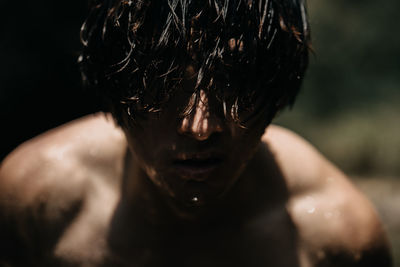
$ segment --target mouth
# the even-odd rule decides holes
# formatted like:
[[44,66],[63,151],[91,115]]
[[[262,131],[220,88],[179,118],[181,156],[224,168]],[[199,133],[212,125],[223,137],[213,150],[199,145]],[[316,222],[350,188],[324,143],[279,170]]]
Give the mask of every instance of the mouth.
[[172,164],[173,167],[183,179],[198,181],[203,181],[207,179],[213,171],[219,167],[223,162],[223,157],[211,156],[203,157],[195,155],[193,156],[188,156],[184,155],[179,158],[174,160]]

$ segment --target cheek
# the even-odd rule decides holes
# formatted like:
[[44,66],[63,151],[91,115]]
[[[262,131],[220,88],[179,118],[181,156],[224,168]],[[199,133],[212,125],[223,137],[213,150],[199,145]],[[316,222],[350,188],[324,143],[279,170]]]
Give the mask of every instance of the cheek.
[[140,164],[144,164],[145,162],[147,166],[149,162],[153,161],[154,156],[155,158],[156,151],[159,146],[156,142],[157,142],[157,139],[153,138],[151,138],[151,135],[134,135],[136,136],[131,136],[128,141],[131,152],[135,155],[137,160]]
[[239,166],[244,164],[248,162],[254,154],[259,146],[261,142],[261,138],[265,131],[264,125],[259,125],[248,129],[236,129],[235,133],[233,136],[233,147],[231,151],[233,157],[232,161]]
[[130,150],[134,155],[136,160],[141,164],[145,163],[152,159],[153,152],[159,145],[155,142],[158,140],[151,135],[155,132],[153,131],[145,131],[137,127],[130,127],[124,131],[127,139]]
[[134,158],[135,164],[141,168],[155,185],[159,187],[165,187],[164,179],[161,175],[163,172],[164,165],[161,159],[161,153],[159,150],[160,146],[157,142],[161,139],[154,138],[151,134],[143,134],[139,134],[131,135],[127,136],[128,144]]
[[263,123],[259,121],[258,123],[254,123],[251,125],[245,125],[244,127],[240,127],[236,125],[236,124],[232,126],[231,130],[234,143],[235,143],[243,148],[244,147],[248,147],[253,146],[261,141],[261,138],[264,133],[266,128],[268,125],[267,123]]
[[157,123],[153,123],[152,125],[146,125],[135,127],[130,127],[129,130],[125,131],[125,134],[127,138],[129,147],[131,151],[134,155],[141,167],[145,167],[154,169],[158,171],[164,168],[165,161],[169,156],[168,152],[173,150],[176,146],[174,142],[174,138],[173,134],[166,129],[162,125]]

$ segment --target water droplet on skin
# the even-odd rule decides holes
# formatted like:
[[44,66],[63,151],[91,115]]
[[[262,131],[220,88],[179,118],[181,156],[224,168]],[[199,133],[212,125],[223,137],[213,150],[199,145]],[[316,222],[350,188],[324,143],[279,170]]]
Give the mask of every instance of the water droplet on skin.
[[314,207],[311,208],[306,211],[310,214],[313,214],[315,212],[316,208]]
[[184,186],[184,194],[183,196],[185,200],[185,202],[187,206],[198,207],[203,206],[207,197],[206,198],[205,191],[206,193],[208,188],[206,184],[202,182],[192,181],[187,181]]
[[197,195],[195,196],[193,196],[189,198],[189,205],[193,207],[199,207],[203,205],[204,204],[203,202],[203,198],[202,200],[201,196]]

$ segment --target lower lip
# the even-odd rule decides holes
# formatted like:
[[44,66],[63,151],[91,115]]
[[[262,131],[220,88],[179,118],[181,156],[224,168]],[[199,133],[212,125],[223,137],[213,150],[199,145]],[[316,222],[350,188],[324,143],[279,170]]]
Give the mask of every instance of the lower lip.
[[208,164],[204,166],[194,166],[182,164],[174,164],[174,169],[179,175],[180,176],[185,179],[199,181],[203,181],[207,179],[213,171],[215,171],[220,165],[220,163],[216,164]]

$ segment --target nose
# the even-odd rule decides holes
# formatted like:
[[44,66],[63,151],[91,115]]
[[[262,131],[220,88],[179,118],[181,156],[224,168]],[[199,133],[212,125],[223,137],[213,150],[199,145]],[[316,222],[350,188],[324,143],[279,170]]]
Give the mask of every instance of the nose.
[[182,119],[178,127],[178,133],[186,135],[191,137],[199,141],[206,141],[209,137],[215,133],[222,132],[223,130],[222,120],[219,118],[215,112],[210,112],[209,101],[207,94],[204,90],[200,90],[199,95],[199,99],[196,104],[193,112],[187,116]]

